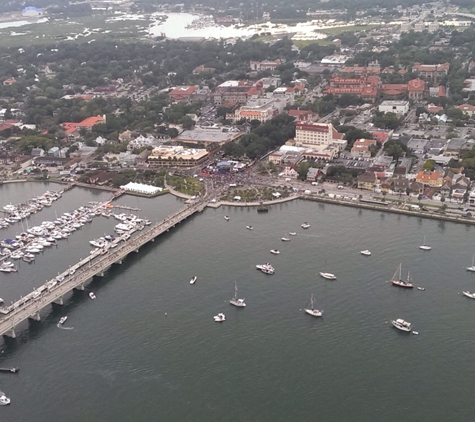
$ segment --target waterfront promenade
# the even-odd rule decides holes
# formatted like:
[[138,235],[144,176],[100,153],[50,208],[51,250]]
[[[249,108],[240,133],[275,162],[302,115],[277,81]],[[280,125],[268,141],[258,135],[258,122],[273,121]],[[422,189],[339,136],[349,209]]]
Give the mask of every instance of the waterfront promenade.
[[0,335],[5,335],[14,338],[16,337],[15,329],[17,325],[28,319],[40,321],[40,311],[51,303],[62,304],[64,295],[74,289],[84,290],[85,286],[96,276],[102,276],[114,264],[121,264],[126,257],[131,253],[139,252],[140,247],[166,232],[195,213],[203,211],[208,203],[203,200],[193,203],[164,220],[153,225],[141,232],[137,231],[129,240],[119,243],[116,248],[111,248],[104,254],[100,253],[87,257],[62,273],[62,278],[56,277],[46,283],[28,295],[5,307],[0,308]]

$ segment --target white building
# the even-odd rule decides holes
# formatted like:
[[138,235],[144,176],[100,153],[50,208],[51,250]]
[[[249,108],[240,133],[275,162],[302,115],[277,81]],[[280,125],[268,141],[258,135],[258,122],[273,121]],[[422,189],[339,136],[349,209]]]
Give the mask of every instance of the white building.
[[381,103],[378,108],[379,112],[387,113],[390,112],[394,113],[398,115],[405,115],[409,110],[409,101],[387,100]]
[[[296,124],[296,130],[295,141],[297,146],[301,146],[307,148],[317,148],[323,146],[333,145],[336,141],[342,141],[342,134],[336,131],[332,124],[307,122],[300,122]],[[342,142],[337,142],[339,146]]]

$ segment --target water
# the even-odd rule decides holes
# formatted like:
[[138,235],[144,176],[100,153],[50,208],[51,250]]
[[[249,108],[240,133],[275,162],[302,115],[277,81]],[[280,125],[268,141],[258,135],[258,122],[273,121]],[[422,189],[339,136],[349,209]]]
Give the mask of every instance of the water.
[[[297,201],[271,207],[269,214],[257,214],[255,209],[230,208],[208,209],[190,219],[116,266],[90,286],[98,298],[92,302],[85,292],[74,292],[64,306],[45,309],[41,322],[24,323],[18,330],[19,338],[5,341],[0,366],[20,366],[19,375],[0,374],[0,387],[12,400],[11,406],[0,408],[0,421],[138,421],[288,421],[312,417],[329,421],[369,420],[468,421],[475,408],[472,391],[475,368],[470,364],[473,351],[475,302],[460,294],[472,284],[474,275],[465,271],[473,256],[473,227],[311,202]],[[111,230],[115,222],[98,216],[93,223],[75,233],[55,250],[47,250],[32,266],[23,262],[17,274],[0,274],[0,296],[12,300],[87,254],[89,240]],[[140,215],[159,220],[182,207],[182,202],[168,195],[150,200],[128,196],[121,197],[119,203],[141,208]],[[49,208],[32,217],[41,221],[68,210],[92,200],[106,200],[108,193],[75,188]],[[2,205],[58,187],[54,185],[28,184],[0,186]],[[387,283],[400,263],[410,271],[416,285],[426,287],[426,291],[398,289]],[[323,318],[312,318],[301,311],[313,291],[317,306],[325,311]],[[419,335],[398,332],[388,322],[398,317],[412,322]],[[227,302],[234,294],[234,280],[247,304],[245,309],[232,308]],[[255,264],[270,261],[277,273],[269,277],[255,270]],[[337,274],[337,281],[325,281],[315,274],[325,270]],[[62,315],[69,315],[65,326],[75,330],[59,330],[56,325]],[[225,312],[227,319],[222,325],[212,321],[217,312]],[[424,236],[433,249],[429,252],[418,250]],[[298,232],[289,242],[279,241],[289,230]],[[372,250],[371,258],[359,255],[361,249]],[[313,225],[306,231],[299,227],[304,220]],[[277,257],[268,252],[275,247],[282,252]],[[192,275],[199,276],[195,285],[188,284]],[[247,224],[255,226],[253,232],[245,229]]]

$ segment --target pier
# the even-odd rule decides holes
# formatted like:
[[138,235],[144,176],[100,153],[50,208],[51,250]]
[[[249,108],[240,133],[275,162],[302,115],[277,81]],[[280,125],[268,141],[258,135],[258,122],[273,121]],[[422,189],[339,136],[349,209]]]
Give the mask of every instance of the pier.
[[107,253],[89,256],[65,271],[61,281],[57,276],[26,296],[8,306],[0,307],[0,335],[4,335],[12,338],[16,337],[15,329],[17,325],[28,319],[40,321],[40,313],[44,308],[53,303],[62,305],[64,296],[74,289],[84,290],[86,285],[91,282],[94,276],[103,277],[106,271],[114,264],[121,264],[128,254],[139,252],[140,247],[149,242],[153,242],[156,238],[182,222],[197,212],[202,212],[207,205],[208,201],[202,200],[193,203],[162,221],[148,227],[148,229],[137,232],[138,234],[131,236],[129,240],[119,243],[116,248],[109,249]]

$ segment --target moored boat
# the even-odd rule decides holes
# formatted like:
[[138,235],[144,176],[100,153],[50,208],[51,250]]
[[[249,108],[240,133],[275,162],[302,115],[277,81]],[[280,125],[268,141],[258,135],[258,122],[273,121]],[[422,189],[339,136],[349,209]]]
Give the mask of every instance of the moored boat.
[[394,327],[402,331],[409,332],[412,330],[412,324],[409,322],[402,319],[395,319],[397,320],[392,320],[391,322]]
[[413,288],[414,286],[411,279],[409,270],[408,272],[406,280],[402,280],[402,265],[401,263],[391,280],[391,283],[396,286],[406,288]]
[[237,307],[246,307],[246,303],[245,303],[244,299],[239,299],[237,293],[238,291],[236,281],[235,284],[235,290],[234,297],[231,299],[230,299],[229,303]]
[[193,276],[190,280],[190,284],[195,284],[196,280],[197,280],[197,276]]
[[261,271],[266,274],[273,275],[275,271],[274,267],[269,263],[265,263],[267,264],[260,264],[256,265],[256,269],[260,270]]
[[305,222],[301,224],[301,226],[303,229],[307,229],[311,227],[311,225],[309,223]]
[[320,317],[323,315],[323,311],[319,310],[314,308],[314,299],[313,294],[312,294],[309,302],[306,308],[304,308],[304,311],[311,316]]
[[282,237],[281,240],[285,242],[290,242],[290,238],[284,237]]
[[224,215],[224,219],[227,221],[231,220],[230,219],[230,217],[226,215],[225,217]]
[[276,255],[281,253],[279,252],[281,251],[274,249],[270,250],[271,253]]
[[225,314],[223,313],[219,313],[213,317],[215,322],[222,322],[226,320]]
[[337,277],[334,274],[326,272],[319,272],[320,276],[326,279],[331,280],[336,280]]
[[361,254],[366,256],[370,256],[371,254],[372,253],[368,250],[364,250],[360,251]]

